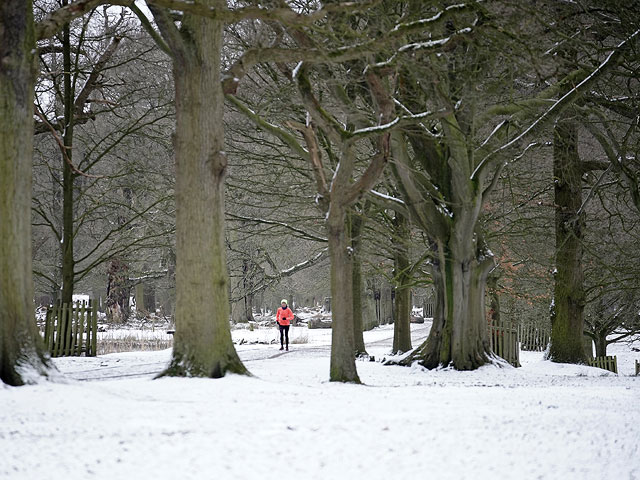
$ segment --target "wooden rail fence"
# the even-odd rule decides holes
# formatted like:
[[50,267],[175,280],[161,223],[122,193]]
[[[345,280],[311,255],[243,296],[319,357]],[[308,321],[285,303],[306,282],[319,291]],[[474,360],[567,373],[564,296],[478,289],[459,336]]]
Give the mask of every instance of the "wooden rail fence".
[[519,343],[517,322],[501,320],[498,324],[489,323],[488,328],[489,337],[492,351],[497,355],[505,360],[512,365],[516,367],[520,367],[519,356]]
[[588,361],[590,366],[599,368],[610,371],[614,373],[618,373],[617,366],[617,356],[605,356],[603,357],[596,357],[592,360]]
[[47,307],[44,334],[45,345],[52,357],[69,356],[79,356],[83,353],[87,356],[96,356],[97,348],[97,312],[96,303],[91,301],[87,302],[78,302],[71,305],[65,303]]

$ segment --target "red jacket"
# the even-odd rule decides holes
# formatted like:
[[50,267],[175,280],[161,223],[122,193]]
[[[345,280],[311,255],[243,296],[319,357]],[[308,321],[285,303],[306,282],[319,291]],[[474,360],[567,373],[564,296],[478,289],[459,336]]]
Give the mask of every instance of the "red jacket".
[[286,326],[290,325],[290,321],[294,319],[294,314],[290,308],[283,309],[281,306],[277,311],[276,318],[277,323],[280,325]]

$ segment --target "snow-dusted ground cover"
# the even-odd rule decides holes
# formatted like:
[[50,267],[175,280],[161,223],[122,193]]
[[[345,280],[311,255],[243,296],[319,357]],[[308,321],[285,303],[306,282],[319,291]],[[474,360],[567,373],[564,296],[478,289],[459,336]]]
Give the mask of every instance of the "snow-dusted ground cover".
[[[54,360],[67,383],[48,383],[20,388],[0,387],[0,479],[66,478],[135,479],[217,478],[228,479],[386,479],[406,477],[436,479],[640,479],[640,378],[631,376],[634,360],[640,353],[616,346],[621,376],[585,366],[558,365],[543,361],[540,353],[523,353],[521,369],[486,367],[474,372],[383,366],[380,362],[357,362],[363,386],[328,383],[330,331],[293,328],[291,337],[306,336],[287,353],[280,352],[277,345],[249,344],[277,337],[274,329],[234,330],[234,340],[248,342],[236,347],[254,377],[230,376],[220,380],[166,378],[151,380],[169,359],[170,351],[123,353],[93,358],[62,358]],[[379,358],[388,355],[393,332],[389,326],[365,333],[369,353]],[[413,325],[415,344],[426,336],[428,325]]]

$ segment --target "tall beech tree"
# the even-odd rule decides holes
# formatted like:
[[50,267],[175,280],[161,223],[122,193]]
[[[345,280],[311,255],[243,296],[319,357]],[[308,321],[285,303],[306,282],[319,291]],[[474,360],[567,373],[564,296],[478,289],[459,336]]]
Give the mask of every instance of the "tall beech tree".
[[[172,376],[194,376],[220,378],[228,372],[244,374],[248,373],[234,349],[229,328],[229,313],[228,280],[224,234],[224,181],[227,168],[227,160],[224,150],[223,108],[224,104],[221,69],[222,35],[224,24],[221,20],[185,13],[177,26],[168,10],[149,5],[165,42],[164,47],[173,60],[173,74],[175,85],[176,129],[174,139],[176,174],[176,328],[172,359],[164,374]],[[210,0],[198,3],[203,7],[222,11],[226,11],[226,0]]]
[[42,376],[46,376],[49,366],[35,322],[33,300],[31,233],[31,167],[33,148],[33,107],[36,64],[34,56],[35,48],[35,31],[31,1],[17,0],[7,0],[0,3],[0,346],[0,381],[12,385],[20,385],[35,381]]
[[[607,102],[609,85],[615,85],[618,89],[626,83],[630,71],[638,70],[638,57],[634,50],[640,26],[637,15],[627,15],[628,6],[612,2],[602,11],[599,4],[588,2],[578,7],[569,4],[556,6],[556,14],[566,20],[559,24],[559,31],[567,40],[561,45],[553,47],[558,71],[566,76],[580,64],[586,62],[593,64],[611,54],[609,44],[618,44],[616,60],[610,63],[600,83],[606,83],[604,95],[599,94],[597,83],[579,105],[564,112],[557,121],[553,133],[553,149],[555,208],[556,266],[554,278],[554,300],[551,310],[552,333],[548,356],[553,361],[571,363],[586,363],[587,357],[584,350],[584,312],[586,297],[584,284],[583,245],[585,234],[585,205],[582,194],[584,175],[593,170],[614,170],[630,188],[632,201],[639,199],[632,158],[627,160],[629,139],[636,138],[637,111],[629,115],[629,108],[634,100],[633,95],[628,96],[622,105],[615,99]],[[587,128],[601,145],[609,162],[595,159],[581,159],[579,148],[581,141],[580,122],[584,110],[597,112],[597,109],[580,108],[586,104],[612,109],[613,115],[624,120],[616,122],[620,127],[611,128],[611,122],[603,122],[604,128],[600,130],[598,115],[594,114],[595,119],[586,119]],[[621,130],[623,141],[618,143],[613,135],[608,136],[614,140],[609,142],[603,130],[610,134],[613,130]],[[572,87],[566,83],[559,93],[566,94]],[[594,29],[594,19],[601,23]],[[621,148],[612,148],[614,144]]]
[[396,212],[393,221],[393,226],[395,235],[393,248],[394,254],[394,284],[396,285],[394,306],[395,310],[394,319],[394,337],[392,351],[394,353],[402,353],[407,352],[412,349],[411,338],[410,321],[412,305],[411,304],[411,268],[409,246],[409,238],[410,230],[408,219],[401,213]]

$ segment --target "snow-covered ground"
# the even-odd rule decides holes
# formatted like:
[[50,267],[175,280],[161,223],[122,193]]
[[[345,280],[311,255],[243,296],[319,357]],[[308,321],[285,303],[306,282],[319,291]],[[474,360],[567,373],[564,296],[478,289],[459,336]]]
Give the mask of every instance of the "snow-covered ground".
[[[328,383],[330,331],[292,328],[291,338],[299,338],[288,353],[279,352],[279,346],[249,343],[276,339],[276,329],[234,330],[237,349],[254,377],[229,376],[221,380],[168,378],[152,380],[169,359],[170,351],[122,353],[93,358],[61,358],[54,360],[67,381],[16,388],[0,387],[0,479],[196,479],[388,479],[405,477],[435,479],[640,479],[640,377],[633,377],[633,359],[640,355],[626,347],[616,347],[620,376],[590,367],[545,363],[539,353],[522,353],[522,369],[486,367],[474,372],[384,366],[378,362],[357,362],[363,386]],[[388,326],[365,333],[368,351],[378,359],[389,354],[393,330]],[[424,338],[429,328],[425,325],[412,325],[415,344]]]

